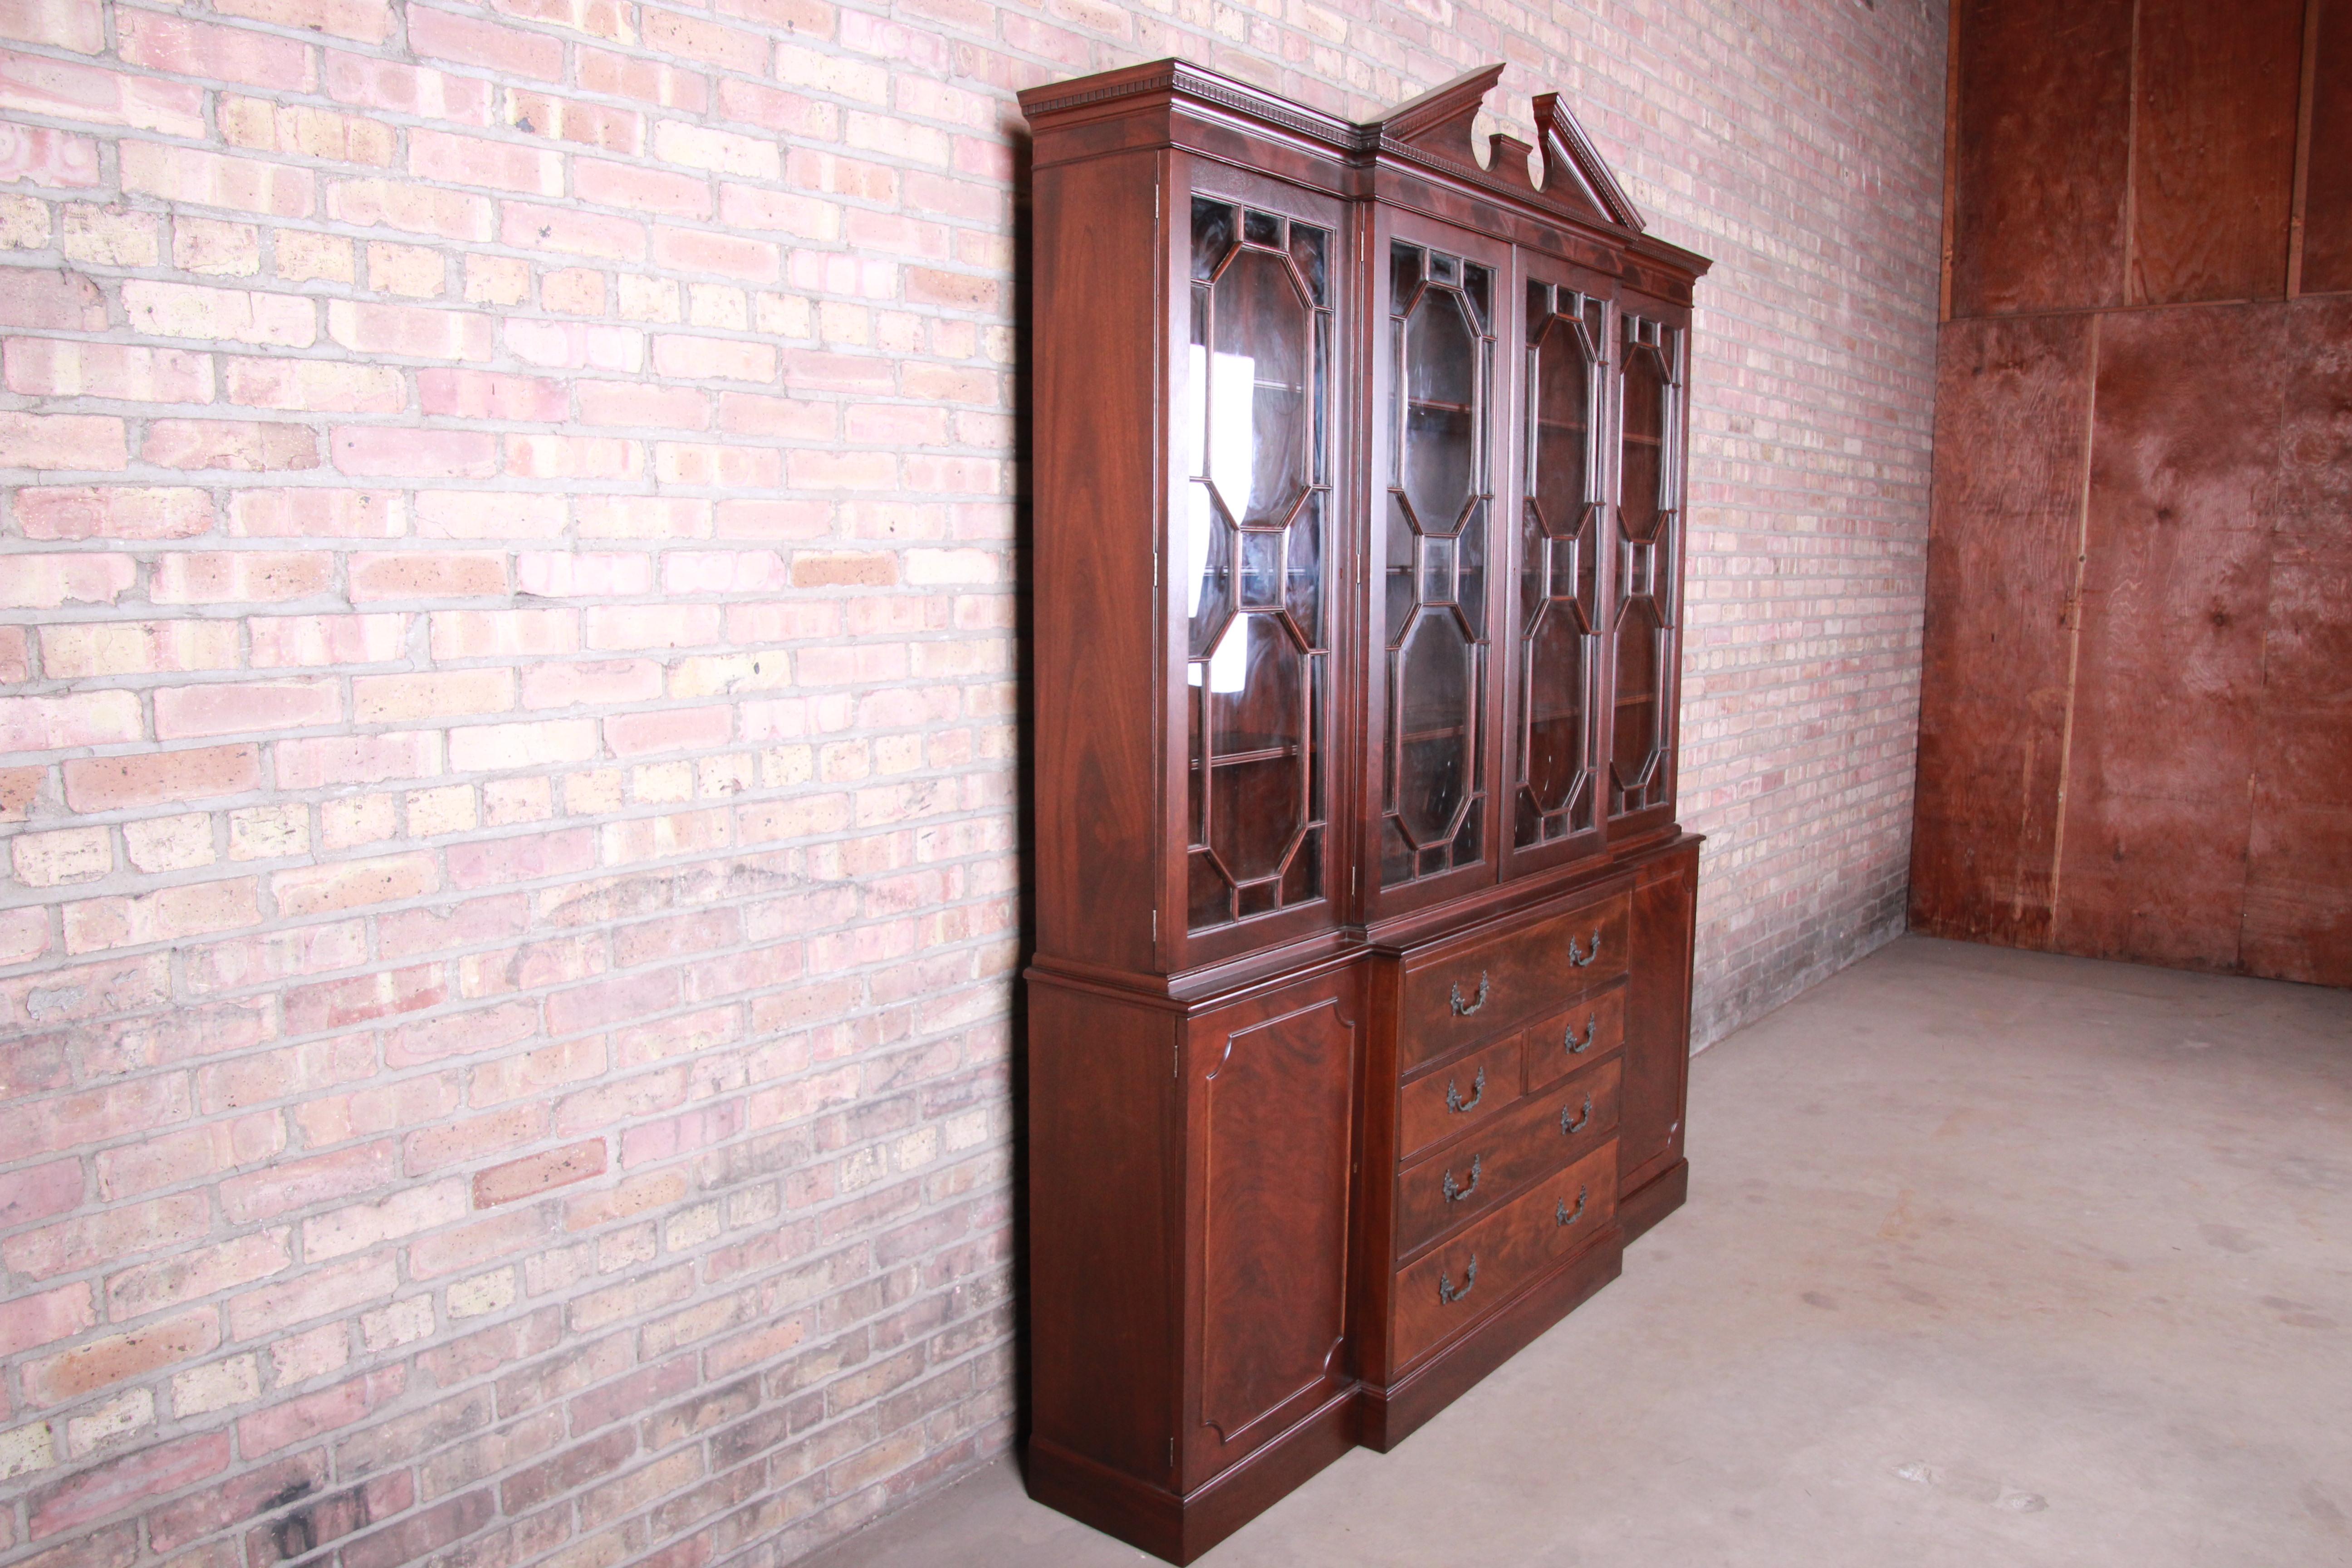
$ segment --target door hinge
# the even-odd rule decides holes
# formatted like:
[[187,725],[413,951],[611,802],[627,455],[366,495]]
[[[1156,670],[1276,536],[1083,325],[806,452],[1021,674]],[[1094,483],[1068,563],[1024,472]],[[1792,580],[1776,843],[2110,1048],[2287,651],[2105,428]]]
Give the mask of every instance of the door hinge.
[[1156,943],[1159,939],[1159,928],[1158,912],[1156,907],[1151,912],[1150,918],[1151,932],[1151,939]]
[[1176,1439],[1172,1436],[1168,1439],[1168,1456],[1167,1462],[1169,1468],[1172,1472],[1176,1460]]

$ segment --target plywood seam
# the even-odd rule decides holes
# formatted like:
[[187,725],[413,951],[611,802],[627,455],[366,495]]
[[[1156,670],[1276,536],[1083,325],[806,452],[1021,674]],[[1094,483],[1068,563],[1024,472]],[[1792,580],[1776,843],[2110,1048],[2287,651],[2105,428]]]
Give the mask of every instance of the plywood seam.
[[[2133,6],[2126,75],[2126,152],[2123,196],[2124,205],[2124,276],[2122,281],[2122,302],[2128,306],[2138,299],[2137,241],[2137,218],[2138,134],[2140,100],[2140,34],[2143,5],[2137,0]],[[2095,374],[2095,347],[2093,370]]]
[[2287,242],[2286,298],[2291,300],[2301,295],[2305,234],[2310,162],[2310,145],[2314,121],[2321,0],[2306,0],[2298,100],[2297,124]]
[[2059,941],[2062,909],[2063,847],[2068,809],[2068,780],[2077,702],[2084,584],[2086,575],[2090,500],[2093,479],[2099,361],[2100,315],[2093,313],[2088,338],[2087,387],[2083,427],[2082,478],[2078,512],[2077,556],[2067,598],[2068,642],[2067,671],[2052,850],[2047,951],[2062,951]]

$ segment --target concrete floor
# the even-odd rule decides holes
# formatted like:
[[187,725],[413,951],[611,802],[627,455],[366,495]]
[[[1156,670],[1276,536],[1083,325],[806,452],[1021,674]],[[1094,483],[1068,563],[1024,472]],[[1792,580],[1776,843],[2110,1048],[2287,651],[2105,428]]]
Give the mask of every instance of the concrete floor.
[[[1624,1276],[1389,1456],[1355,1451],[1202,1560],[1204,1568],[1356,1564],[1402,1568],[1594,1568],[1616,1564],[1917,1568],[2102,1563],[2283,1568],[2352,1564],[2352,994],[1905,938],[1698,1058],[1691,1090],[1692,1200],[1628,1253]],[[811,1560],[824,1568],[1086,1568],[1151,1560],[1026,1500],[1009,1458]]]

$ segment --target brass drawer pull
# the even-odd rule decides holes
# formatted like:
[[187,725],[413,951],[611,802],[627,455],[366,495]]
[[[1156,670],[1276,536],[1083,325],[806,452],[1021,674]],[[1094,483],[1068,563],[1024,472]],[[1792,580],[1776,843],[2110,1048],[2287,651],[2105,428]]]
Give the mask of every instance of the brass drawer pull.
[[1450,1003],[1453,1015],[1456,1016],[1469,1016],[1478,1012],[1488,1002],[1490,992],[1490,974],[1483,969],[1475,999],[1465,1001],[1457,982],[1450,987]]
[[1463,1286],[1457,1290],[1452,1285],[1449,1274],[1442,1272],[1439,1286],[1440,1300],[1443,1304],[1452,1304],[1465,1300],[1475,1286],[1477,1271],[1477,1258],[1474,1253],[1469,1260]]
[[1584,1100],[1580,1115],[1572,1120],[1567,1107],[1563,1106],[1560,1115],[1560,1127],[1564,1135],[1572,1135],[1580,1131],[1591,1121],[1593,1110],[1593,1100],[1589,1093]]
[[1580,1185],[1578,1202],[1573,1211],[1570,1210],[1563,1200],[1556,1205],[1556,1222],[1559,1226],[1564,1227],[1576,1224],[1580,1218],[1585,1210],[1589,1194],[1589,1188]]
[[1449,1110],[1458,1113],[1466,1112],[1474,1109],[1481,1102],[1486,1080],[1486,1070],[1482,1065],[1475,1076],[1473,1095],[1465,1101],[1459,1097],[1455,1080],[1449,1077],[1446,1101]]
[[1442,1190],[1444,1200],[1449,1204],[1463,1200],[1475,1192],[1481,1181],[1483,1154],[1474,1157],[1469,1177],[1469,1184],[1465,1187],[1457,1187],[1454,1175],[1449,1170],[1443,1174]]
[[1597,1037],[1597,1015],[1589,1015],[1583,1039],[1580,1042],[1572,1022],[1567,1026],[1564,1043],[1566,1050],[1571,1055],[1581,1054],[1590,1049]]
[[1597,960],[1601,948],[1601,929],[1596,927],[1593,931],[1590,951],[1580,954],[1575,940],[1571,935],[1570,944],[1569,958],[1571,967],[1586,967]]

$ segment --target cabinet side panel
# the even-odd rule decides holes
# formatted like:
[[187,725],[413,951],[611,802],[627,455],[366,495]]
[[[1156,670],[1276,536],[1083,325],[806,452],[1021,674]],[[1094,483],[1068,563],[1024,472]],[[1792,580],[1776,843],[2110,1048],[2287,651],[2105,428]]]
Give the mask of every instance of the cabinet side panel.
[[1676,850],[1642,869],[1632,899],[1632,970],[1628,985],[1619,1139],[1622,1191],[1631,1192],[1680,1158],[1684,1139],[1685,1097],[1687,1074],[1697,851],[1696,846]]
[[1029,1260],[1034,1434],[1070,1453],[1164,1488],[1171,1480],[1170,1441],[1176,1430],[1181,1159],[1177,1053],[1181,1016],[1032,980],[1028,1068]]
[[1164,703],[1153,585],[1160,497],[1157,460],[1164,287],[1157,195],[1161,171],[1158,153],[1139,153],[1038,170],[1034,194],[1034,588],[1038,930],[1042,953],[1143,972],[1154,968],[1154,885],[1163,834],[1154,763]]

